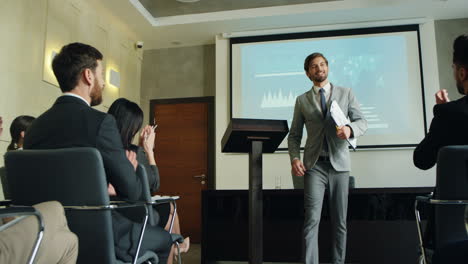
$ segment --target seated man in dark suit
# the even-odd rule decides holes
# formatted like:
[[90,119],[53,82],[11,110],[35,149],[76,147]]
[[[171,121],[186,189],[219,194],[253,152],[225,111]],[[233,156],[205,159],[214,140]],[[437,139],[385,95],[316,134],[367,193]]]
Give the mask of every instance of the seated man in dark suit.
[[[26,134],[24,142],[24,149],[49,149],[75,147],[95,147],[102,156],[108,182],[115,188],[116,193],[121,199],[138,200],[142,192],[142,185],[135,173],[137,163],[135,154],[124,150],[114,117],[90,107],[102,103],[102,91],[105,85],[104,72],[102,65],[103,56],[96,48],[80,43],[73,43],[63,47],[52,63],[53,70],[63,93],[56,101],[52,107],[36,119]],[[140,224],[131,221],[117,212],[113,212],[113,222],[116,253],[120,260],[129,261],[133,258],[128,252],[135,252],[138,239],[138,233],[141,228]],[[151,250],[157,253],[161,263],[166,263],[171,246],[171,235],[160,227],[147,226],[140,253]]]
[[[453,64],[452,66],[458,92],[464,96],[458,100],[450,102],[447,91],[444,89],[436,93],[436,104],[433,109],[434,116],[428,133],[414,151],[413,160],[416,167],[425,170],[432,168],[437,163],[437,156],[440,149],[445,146],[454,145],[468,145],[468,135],[467,137],[468,126],[468,34],[464,34],[456,38],[453,45]],[[433,217],[429,216],[429,220],[427,225],[424,244],[431,249],[432,240]],[[444,253],[440,252],[437,255],[437,259],[444,259]],[[445,252],[450,252],[451,248],[449,247],[444,249]],[[456,246],[462,248],[462,244]],[[468,246],[468,242],[463,245]],[[467,263],[465,262],[456,262],[459,263]]]
[[464,96],[458,100],[450,102],[447,91],[444,89],[436,93],[436,104],[433,109],[434,116],[430,127],[429,132],[426,136],[415,149],[413,158],[415,166],[421,169],[425,170],[429,169],[435,165],[437,160],[437,155],[440,148],[450,145],[468,145],[468,138],[467,134],[468,128],[468,40],[468,34],[458,36],[454,42],[453,65],[454,76],[458,92]]

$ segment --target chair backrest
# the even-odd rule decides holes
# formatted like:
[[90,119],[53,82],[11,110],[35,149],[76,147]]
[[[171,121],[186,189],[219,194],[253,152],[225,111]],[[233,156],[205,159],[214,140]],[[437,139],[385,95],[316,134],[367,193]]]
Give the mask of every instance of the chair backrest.
[[8,187],[8,181],[6,177],[6,171],[5,167],[1,167],[0,170],[0,179],[3,191],[4,197],[6,199],[11,199]]
[[[468,200],[468,146],[448,146],[440,149],[438,156],[437,167],[437,173],[435,198],[442,200]],[[448,243],[468,239],[465,221],[465,205],[435,205],[435,238],[434,242],[437,249]]]
[[[151,192],[149,186],[147,173],[145,168],[143,165],[139,164],[136,172],[137,176],[139,176],[142,183],[142,188],[143,186],[141,199],[147,202],[152,202]],[[153,226],[157,225],[156,220],[152,206],[148,206],[148,224],[152,226]]]
[[[139,177],[142,184],[142,194],[139,200],[151,203],[152,201],[151,193],[149,185],[148,178],[146,170],[144,166],[140,164],[138,164],[136,172],[137,177]],[[135,222],[141,222],[144,216],[144,209],[136,207],[137,208],[124,208],[119,210],[119,212],[129,219]],[[148,213],[148,225],[153,226],[157,225],[159,219],[159,215],[155,214],[152,205],[147,205]]]
[[[5,156],[5,163],[12,201],[16,205],[31,205],[45,201],[56,200],[61,202],[63,206],[96,206],[109,205],[109,197],[107,191],[107,182],[102,160],[100,153],[95,148],[68,148],[66,149],[40,150],[28,150],[8,152]],[[67,221],[71,231],[79,237],[79,248],[78,263],[115,263],[115,256],[111,214],[110,210],[96,210],[92,211],[72,210],[66,210]]]

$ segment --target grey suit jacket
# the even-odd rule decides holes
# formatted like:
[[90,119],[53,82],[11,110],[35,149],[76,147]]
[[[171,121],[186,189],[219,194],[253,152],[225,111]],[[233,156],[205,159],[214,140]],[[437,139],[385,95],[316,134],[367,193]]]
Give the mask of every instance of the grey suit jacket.
[[[304,164],[307,170],[313,168],[321,152],[323,143],[325,137],[327,138],[330,160],[333,167],[336,171],[350,171],[350,161],[348,144],[346,140],[339,139],[336,135],[336,127],[329,110],[324,120],[321,110],[320,104],[313,98],[318,94],[312,89],[307,92],[297,97],[295,105],[294,114],[288,138],[288,146],[291,163],[294,158],[300,158],[300,146],[303,133],[303,127],[306,126],[307,138],[304,150]],[[358,102],[350,89],[331,85],[331,95],[327,105],[330,110],[330,105],[333,100],[337,102],[345,115],[349,117],[353,137],[358,137],[364,134],[367,129],[367,123],[362,113]]]

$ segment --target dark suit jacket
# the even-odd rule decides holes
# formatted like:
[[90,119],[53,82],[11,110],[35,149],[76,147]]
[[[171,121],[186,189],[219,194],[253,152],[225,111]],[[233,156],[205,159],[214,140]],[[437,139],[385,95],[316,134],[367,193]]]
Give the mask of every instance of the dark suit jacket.
[[60,96],[51,108],[36,119],[26,133],[24,144],[24,149],[50,149],[76,147],[96,147],[102,156],[108,182],[113,185],[119,197],[123,199],[138,200],[142,191],[142,186],[140,181],[136,175],[133,167],[126,157],[126,156],[116,124],[114,117],[108,114],[101,112],[90,107],[81,99],[71,96]]
[[435,105],[433,109],[434,117],[431,123],[429,132],[416,148],[414,152],[413,159],[415,166],[424,170],[431,168],[436,164],[438,152],[441,147],[452,145],[468,145],[468,97],[466,96],[458,100],[443,104]]

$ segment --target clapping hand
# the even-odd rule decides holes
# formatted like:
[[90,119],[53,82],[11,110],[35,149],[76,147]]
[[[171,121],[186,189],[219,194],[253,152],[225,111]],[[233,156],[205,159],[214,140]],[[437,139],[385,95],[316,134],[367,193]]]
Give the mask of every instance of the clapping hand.
[[140,134],[139,144],[147,153],[152,152],[153,152],[154,147],[155,137],[154,127],[153,127],[149,125],[145,126]]
[[437,104],[441,104],[445,103],[450,102],[450,99],[448,97],[448,93],[446,89],[441,89],[443,90],[439,90],[435,95],[436,101]]

